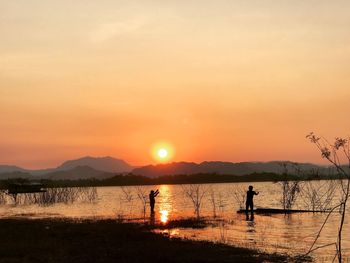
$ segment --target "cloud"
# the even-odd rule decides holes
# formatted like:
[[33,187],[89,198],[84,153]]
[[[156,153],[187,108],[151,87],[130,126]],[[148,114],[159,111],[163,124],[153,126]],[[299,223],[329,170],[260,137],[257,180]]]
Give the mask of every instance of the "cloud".
[[110,22],[101,24],[93,30],[90,34],[90,41],[94,43],[102,43],[110,40],[116,37],[128,34],[136,31],[142,27],[148,22],[145,18],[133,18],[135,19],[131,19],[124,21]]

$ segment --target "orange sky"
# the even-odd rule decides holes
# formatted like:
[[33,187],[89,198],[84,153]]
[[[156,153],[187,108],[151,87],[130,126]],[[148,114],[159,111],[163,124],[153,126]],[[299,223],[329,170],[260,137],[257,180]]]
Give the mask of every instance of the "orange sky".
[[173,161],[202,161],[206,160],[245,161],[288,160],[307,162],[321,162],[320,155],[304,136],[312,130],[329,138],[349,135],[350,89],[350,2],[318,0],[262,1],[239,0],[235,1],[117,1],[50,1],[0,0],[0,163],[15,164],[30,168],[55,167],[62,161],[87,155],[98,156],[108,155],[121,158],[134,165],[139,165],[156,162],[150,153],[152,145],[160,141],[166,141],[175,147]]

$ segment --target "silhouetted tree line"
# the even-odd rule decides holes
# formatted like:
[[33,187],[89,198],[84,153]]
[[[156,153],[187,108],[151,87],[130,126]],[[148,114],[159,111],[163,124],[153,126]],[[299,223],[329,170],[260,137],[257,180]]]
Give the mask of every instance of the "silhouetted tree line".
[[[218,183],[241,182],[260,182],[271,181],[276,182],[290,180],[290,181],[301,180],[310,180],[335,179],[335,175],[329,176],[316,174],[304,175],[303,176],[290,174],[286,179],[286,175],[270,173],[254,173],[249,175],[241,176],[207,173],[203,174],[179,175],[169,175],[153,178],[132,174],[116,175],[112,177],[104,179],[95,179],[63,180],[54,180],[44,179],[34,180],[36,182],[42,183],[46,188],[55,187],[72,187],[95,186],[117,186],[140,185],[174,184],[185,184],[208,183]],[[7,189],[8,184],[17,183],[28,183],[34,181],[28,179],[18,178],[13,179],[0,180],[0,189]],[[344,178],[341,174],[337,176],[340,180]]]

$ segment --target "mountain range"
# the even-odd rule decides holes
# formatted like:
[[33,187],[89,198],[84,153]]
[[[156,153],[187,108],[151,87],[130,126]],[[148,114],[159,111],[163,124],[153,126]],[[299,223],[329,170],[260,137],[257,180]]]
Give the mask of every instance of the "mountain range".
[[25,169],[17,166],[5,165],[0,165],[0,179],[15,178],[17,177],[35,179],[45,179],[62,180],[69,179],[73,180],[80,179],[88,179],[92,178],[101,179],[111,177],[117,174],[128,173],[132,171],[135,168],[122,160],[107,156],[108,157],[93,157],[87,156],[79,159],[67,161],[55,168],[52,168],[36,170]]
[[112,177],[118,174],[124,174],[131,173],[135,175],[139,175],[153,178],[166,175],[214,174],[218,174],[242,176],[255,173],[270,173],[281,174],[287,170],[290,174],[311,173],[317,173],[322,174],[329,173],[329,168],[323,166],[307,163],[294,163],[286,161],[256,162],[243,162],[235,163],[231,162],[209,161],[200,163],[188,162],[176,162],[165,164],[149,165],[141,167],[134,167],[122,160],[111,157],[92,157],[88,156],[79,159],[66,161],[57,167],[53,168],[38,170],[32,170],[26,169],[16,166],[4,165],[0,165],[0,179],[16,178],[41,179],[63,180],[92,179],[90,178],[103,179]]
[[133,169],[132,173],[136,175],[142,175],[148,177],[156,177],[166,175],[195,174],[208,173],[241,176],[256,173],[263,173],[261,172],[269,173],[282,174],[286,168],[288,173],[297,174],[301,172],[319,172],[324,170],[324,167],[307,163],[298,163],[298,164],[286,161],[256,162],[241,162],[237,163],[229,162],[212,161],[210,162],[206,161],[198,164],[191,162],[181,162],[165,164],[151,165]]

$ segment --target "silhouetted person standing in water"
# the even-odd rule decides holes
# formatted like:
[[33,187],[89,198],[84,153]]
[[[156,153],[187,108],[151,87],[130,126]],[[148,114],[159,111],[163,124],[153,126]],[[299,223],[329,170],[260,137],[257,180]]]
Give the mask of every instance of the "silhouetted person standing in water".
[[249,220],[249,214],[248,216],[249,210],[250,207],[251,211],[251,220],[253,220],[254,216],[254,215],[253,211],[254,207],[253,201],[254,195],[258,195],[260,193],[258,192],[253,191],[253,186],[250,185],[249,188],[248,192],[247,190],[246,203],[246,219]]
[[151,190],[150,195],[149,193],[150,206],[151,210],[151,214],[155,213],[154,212],[155,201],[155,197],[159,194],[159,190],[158,189],[155,191]]

